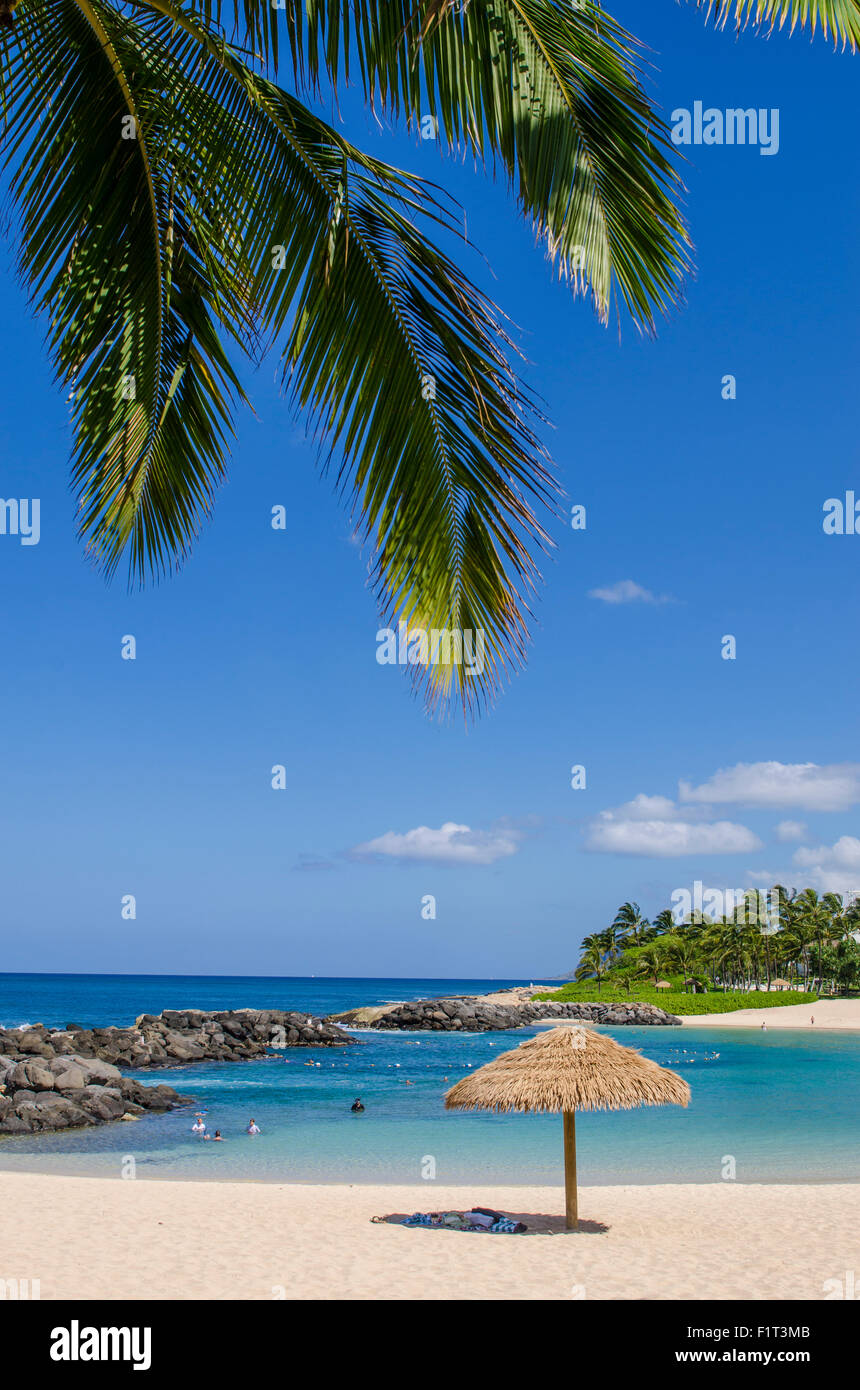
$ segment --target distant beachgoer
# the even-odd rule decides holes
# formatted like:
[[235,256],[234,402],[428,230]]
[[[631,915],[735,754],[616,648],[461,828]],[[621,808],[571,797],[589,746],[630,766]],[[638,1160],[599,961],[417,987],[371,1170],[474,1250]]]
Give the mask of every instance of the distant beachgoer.
[[224,1142],[223,1137],[221,1134],[220,1130],[216,1130],[214,1136],[206,1135],[203,1137],[207,1140],[217,1141],[220,1142]]
[[360,1099],[361,1098],[356,1098],[351,1107],[351,1111],[354,1113],[358,1113],[362,1112],[366,1109]]
[[195,1121],[191,1128],[193,1133],[201,1134],[205,1133],[205,1122],[201,1119]]
[[252,1134],[258,1134],[262,1131],[253,1118],[251,1118],[248,1126],[247,1133]]
[[766,1031],[767,1029],[767,1025],[765,1021],[763,1021],[761,1025],[761,1029],[762,1031]]
[[814,1021],[814,1016],[811,1016],[810,1019],[810,1025],[814,1025],[815,1019]]

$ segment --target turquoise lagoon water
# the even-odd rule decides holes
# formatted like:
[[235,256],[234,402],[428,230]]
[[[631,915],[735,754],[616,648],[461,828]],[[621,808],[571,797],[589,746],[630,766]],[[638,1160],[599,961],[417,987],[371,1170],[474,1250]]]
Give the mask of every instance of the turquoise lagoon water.
[[[438,1182],[558,1183],[562,1131],[559,1117],[447,1113],[443,1107],[443,1092],[459,1078],[523,1039],[530,1030],[479,1035],[361,1032],[359,1045],[348,1049],[293,1049],[255,1062],[181,1067],[139,1074],[142,1081],[164,1081],[195,1100],[185,1111],[65,1134],[0,1140],[0,1168],[119,1176],[125,1156],[134,1156],[138,1177],[320,1182],[397,1182],[428,1186],[421,1175],[433,1165]],[[726,1155],[735,1159],[737,1182],[850,1181],[860,1180],[860,1036],[836,1033],[739,1031],[718,1028],[608,1029],[618,1040],[682,1074],[693,1088],[690,1108],[671,1107],[577,1117],[579,1173],[582,1184],[720,1180]],[[130,1023],[138,1013],[173,1007],[293,1007],[321,1013],[389,1000],[483,991],[521,980],[356,980],[0,975],[0,1024]],[[190,1132],[193,1111],[205,1110],[210,1132],[219,1127],[228,1142],[217,1146],[197,1140]],[[252,1114],[264,1132],[253,1138],[242,1132]],[[354,1116],[348,1107],[359,1094],[367,1110]]]

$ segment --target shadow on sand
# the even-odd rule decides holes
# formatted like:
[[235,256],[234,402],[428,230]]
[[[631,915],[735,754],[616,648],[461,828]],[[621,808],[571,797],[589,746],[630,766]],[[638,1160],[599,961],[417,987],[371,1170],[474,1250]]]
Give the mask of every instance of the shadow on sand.
[[[526,1225],[526,1231],[515,1233],[519,1236],[544,1235],[560,1235],[607,1234],[610,1228],[602,1222],[580,1219],[578,1231],[566,1231],[564,1216],[556,1214],[530,1213],[504,1211],[499,1213],[511,1220]],[[374,1223],[402,1225],[408,1219],[406,1213],[395,1213],[384,1216],[371,1218]],[[455,1230],[459,1228],[440,1225],[426,1226],[417,1225],[409,1229],[422,1230]],[[460,1231],[459,1234],[502,1234],[489,1231],[474,1230],[476,1231]]]

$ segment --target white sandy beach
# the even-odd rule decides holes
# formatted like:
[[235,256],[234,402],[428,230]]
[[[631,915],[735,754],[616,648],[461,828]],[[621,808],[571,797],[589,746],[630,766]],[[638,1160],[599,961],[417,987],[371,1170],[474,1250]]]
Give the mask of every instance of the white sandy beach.
[[[793,1005],[746,1009],[730,1013],[684,1016],[681,1021],[685,1027],[705,1026],[710,1027],[759,1028],[764,1021],[769,1029],[821,1029],[860,1030],[860,999],[816,1000],[811,997],[808,1003]],[[814,1024],[809,1023],[814,1017]]]
[[[582,1189],[580,1207],[584,1229],[576,1234],[563,1233],[561,1188],[408,1186],[330,1186],[148,1181],[3,1173],[0,1179],[3,1212],[0,1277],[40,1279],[42,1299],[391,1299],[395,1300],[752,1299],[823,1300],[860,1260],[860,1185],[676,1185]],[[464,1209],[477,1202],[517,1214],[538,1234],[494,1235],[371,1224],[374,1215],[423,1209]]]

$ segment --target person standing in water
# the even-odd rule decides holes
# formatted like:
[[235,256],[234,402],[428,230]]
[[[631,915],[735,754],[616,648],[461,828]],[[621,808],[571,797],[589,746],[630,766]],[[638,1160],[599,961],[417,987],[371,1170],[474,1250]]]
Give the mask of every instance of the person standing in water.
[[351,1107],[351,1111],[354,1113],[364,1112],[365,1108],[360,1098],[356,1098]]
[[246,1132],[253,1135],[261,1132],[260,1128],[255,1122],[254,1118],[251,1118]]

